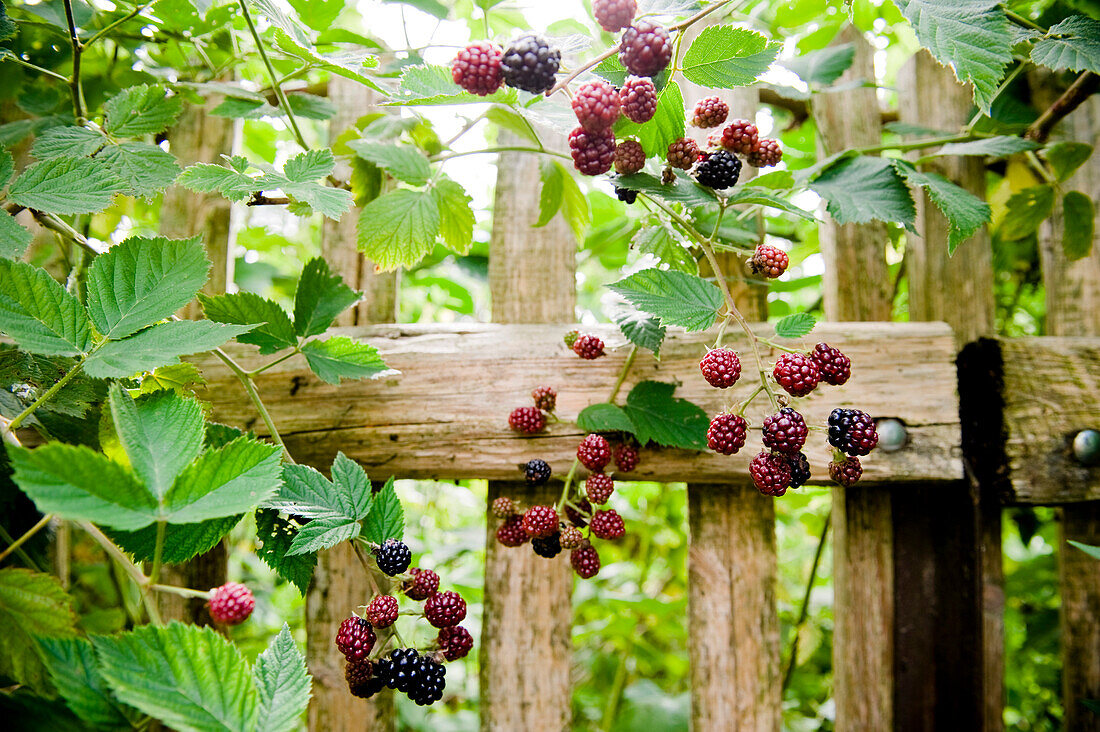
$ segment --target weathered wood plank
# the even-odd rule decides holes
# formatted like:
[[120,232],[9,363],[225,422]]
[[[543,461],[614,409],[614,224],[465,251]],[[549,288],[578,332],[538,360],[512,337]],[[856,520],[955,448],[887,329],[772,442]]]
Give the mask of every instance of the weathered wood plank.
[[[400,375],[331,387],[310,374],[295,358],[258,375],[259,387],[292,453],[304,462],[325,465],[341,450],[375,472],[414,478],[468,478],[515,479],[519,465],[537,454],[562,475],[572,461],[580,431],[571,423],[586,405],[603,401],[627,354],[624,346],[598,361],[581,361],[561,343],[562,326],[413,326],[399,325],[334,330],[372,342]],[[897,417],[908,425],[911,441],[898,452],[875,451],[865,462],[866,483],[881,481],[957,480],[962,477],[952,334],[943,324],[822,324],[813,336],[842,348],[857,366],[845,388],[819,389],[799,405],[809,422],[823,426],[831,408],[856,405],[879,417]],[[753,386],[747,378],[724,394],[709,387],[699,375],[697,362],[714,333],[693,334],[671,333],[658,362],[649,355],[638,357],[626,386],[649,378],[679,383],[678,395],[691,400],[713,415],[728,401],[744,400]],[[760,448],[759,434],[752,434],[742,455],[730,457],[672,449],[650,449],[637,472],[640,480],[724,482],[747,477],[748,456]],[[198,360],[209,383],[200,395],[212,403],[213,418],[262,431],[262,424],[234,377],[214,358]],[[505,424],[511,408],[530,402],[530,388],[539,383],[557,387],[560,422],[551,425],[546,433],[525,439],[512,434]],[[827,474],[828,453],[824,439],[814,439],[807,450],[818,479]],[[612,325],[585,328],[602,335],[610,345],[624,344]],[[262,363],[251,348],[231,348],[248,368]],[[766,412],[763,401],[748,412],[757,425]],[[729,335],[731,347],[744,348],[744,336]],[[760,334],[770,333],[770,326],[760,325]]]
[[1097,732],[1100,728],[1100,715],[1084,707],[1082,701],[1100,699],[1100,562],[1077,548],[1067,544],[1064,539],[1071,539],[1094,546],[1100,545],[1100,501],[1065,506],[1062,517],[1062,542],[1059,553],[1061,607],[1064,720],[1066,730]]

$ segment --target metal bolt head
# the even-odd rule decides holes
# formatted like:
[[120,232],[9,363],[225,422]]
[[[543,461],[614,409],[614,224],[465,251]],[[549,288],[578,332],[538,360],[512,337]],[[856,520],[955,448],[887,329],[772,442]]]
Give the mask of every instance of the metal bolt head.
[[1100,431],[1092,429],[1086,429],[1078,432],[1073,439],[1073,450],[1075,458],[1084,465],[1089,466],[1100,464]]
[[908,434],[906,426],[899,420],[892,418],[878,420],[876,428],[879,436],[878,448],[887,452],[893,452],[902,449],[908,443]]

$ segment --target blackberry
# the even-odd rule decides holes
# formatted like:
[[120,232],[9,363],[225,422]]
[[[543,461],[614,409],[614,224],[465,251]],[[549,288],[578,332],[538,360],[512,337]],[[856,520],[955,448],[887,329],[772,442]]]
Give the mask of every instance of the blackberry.
[[395,597],[387,595],[381,595],[372,599],[366,609],[367,618],[371,625],[376,629],[385,628],[391,625],[396,621],[399,611],[399,604]]
[[698,365],[700,370],[707,382],[713,387],[723,389],[733,386],[738,380],[741,374],[741,362],[736,352],[727,348],[716,348],[707,352]]
[[432,704],[441,699],[445,688],[445,666],[426,656],[421,656],[418,660],[412,681],[407,691],[409,699],[420,706],[426,706]]
[[453,661],[458,660],[466,656],[472,648],[473,638],[469,631],[460,625],[441,629],[437,637],[437,642],[447,661]]
[[737,453],[745,444],[747,433],[747,422],[743,417],[729,413],[723,413],[716,416],[711,422],[707,432],[708,447],[719,454],[730,455]]
[[440,628],[450,627],[459,623],[466,617],[467,608],[464,600],[458,593],[451,591],[434,594],[426,600],[423,607],[424,617],[433,627]]
[[785,353],[778,358],[773,369],[773,375],[776,381],[790,395],[796,397],[806,396],[816,388],[820,379],[820,373],[816,362],[812,357],[797,353]]
[[528,434],[534,434],[543,430],[546,425],[546,416],[542,411],[535,407],[518,407],[509,414],[508,422],[511,429],[517,432]]
[[543,460],[535,458],[529,461],[524,467],[525,480],[528,486],[537,487],[546,484],[550,478],[552,473],[551,467]]
[[573,344],[572,349],[577,355],[586,360],[593,360],[604,355],[604,345],[601,339],[592,335],[582,335]]
[[626,28],[621,37],[619,57],[622,64],[631,74],[646,77],[652,77],[666,68],[671,59],[673,49],[668,31],[664,27],[643,19]]
[[576,509],[567,504],[565,507],[565,513],[567,518],[575,527],[582,528],[587,527],[587,521],[586,516],[591,515],[592,510],[592,506],[586,497],[582,497],[573,501],[577,507]]
[[586,542],[579,547],[571,551],[570,556],[570,562],[576,574],[583,579],[588,579],[597,575],[601,567],[600,560],[597,550],[590,543]]
[[514,501],[508,497],[501,496],[493,500],[491,507],[491,512],[496,516],[500,518],[507,518],[516,512],[516,506]]
[[791,472],[790,488],[795,489],[799,488],[807,482],[811,476],[810,468],[808,459],[804,453],[800,451],[793,454],[789,454],[785,456]]
[[556,407],[556,399],[557,393],[555,389],[549,386],[541,386],[536,388],[532,392],[532,396],[536,408],[548,412],[553,412]]
[[580,461],[589,471],[596,472],[602,471],[611,460],[611,451],[609,443],[602,435],[592,433],[586,436],[579,445],[577,451],[577,457]]
[[608,501],[614,490],[614,482],[612,478],[604,473],[597,472],[589,475],[585,482],[585,493],[592,504],[600,505],[604,504]]
[[689,170],[696,162],[700,153],[697,143],[693,140],[689,138],[680,138],[669,145],[666,160],[670,166],[684,170]]
[[619,118],[621,113],[621,104],[618,90],[605,81],[595,80],[583,84],[579,87],[574,95],[571,105],[578,122],[587,131],[598,131],[611,128]]
[[762,451],[750,461],[749,471],[756,487],[762,494],[776,497],[781,496],[785,493],[791,482],[791,470],[787,462],[782,456],[766,451]]
[[387,576],[394,576],[403,572],[408,568],[411,560],[411,551],[405,544],[394,539],[387,539],[381,546],[374,550],[376,562],[380,571]]
[[556,532],[559,524],[559,517],[553,507],[544,505],[531,506],[523,515],[522,520],[524,529],[530,538],[545,538]]
[[801,414],[789,407],[784,407],[777,413],[765,418],[762,429],[763,437],[763,444],[775,451],[787,454],[798,453],[804,445],[808,435],[808,428]]
[[551,559],[557,556],[562,550],[559,533],[555,533],[550,536],[543,538],[537,538],[532,540],[532,547],[536,555],[545,558]]
[[561,54],[559,49],[553,48],[545,38],[536,34],[526,34],[514,40],[504,53],[501,62],[501,69],[504,81],[509,86],[536,94],[546,92],[554,86],[556,74],[559,68]]
[[753,167],[771,167],[777,165],[782,159],[782,151],[777,140],[764,138],[766,139],[760,139],[755,149],[746,155],[746,162]]
[[608,172],[612,167],[615,149],[615,142],[614,133],[609,129],[594,132],[588,131],[581,127],[577,127],[570,134],[568,139],[571,155],[576,169],[583,174],[593,176]]
[[711,96],[703,99],[696,103],[693,114],[692,125],[701,128],[709,128],[716,127],[724,122],[729,112],[729,105],[717,96]]
[[343,621],[339,627],[335,640],[336,646],[349,662],[356,662],[367,658],[376,641],[376,636],[369,622],[364,618],[353,615]]
[[722,129],[720,134],[714,137],[714,142],[728,151],[742,155],[748,155],[756,149],[758,142],[758,129],[755,124],[748,120],[739,119],[733,121]]
[[385,679],[377,675],[374,664],[368,658],[355,662],[346,662],[345,676],[351,695],[366,699],[380,692],[386,687]]
[[563,337],[563,342],[571,349],[576,341],[579,337],[579,332],[575,330],[571,330],[566,333]]
[[617,199],[629,205],[635,203],[637,199],[638,191],[633,189],[621,188],[616,186],[615,189]]
[[576,527],[569,526],[562,529],[560,533],[560,543],[563,549],[570,550],[580,547],[584,541],[582,532]]
[[625,140],[617,145],[614,157],[614,169],[621,175],[628,175],[639,172],[645,165],[646,156],[641,144],[634,140]]
[[842,486],[849,487],[858,482],[862,475],[862,467],[858,457],[850,456],[842,460],[833,460],[829,465],[829,472],[832,480]]
[[737,183],[742,165],[738,158],[725,150],[719,150],[709,154],[696,166],[695,175],[697,182],[702,185],[718,190],[730,188]]
[[756,247],[750,263],[750,269],[755,273],[768,278],[777,278],[785,272],[789,263],[789,257],[785,252],[773,246],[766,244],[761,244]]
[[530,538],[523,525],[523,518],[519,515],[513,515],[503,522],[496,532],[496,538],[499,543],[507,547],[517,547],[522,545],[527,542]]
[[227,625],[237,625],[248,619],[255,606],[255,599],[250,589],[242,584],[234,582],[229,582],[212,590],[207,605],[210,616],[217,623]]
[[851,374],[851,362],[849,358],[837,349],[825,343],[818,343],[810,355],[818,366],[821,381],[837,387],[847,382]]
[[614,453],[614,460],[617,470],[621,472],[632,472],[638,466],[640,459],[638,450],[632,445],[624,443],[615,448]]
[[418,674],[420,657],[419,653],[414,648],[399,648],[392,651],[388,656],[389,664],[385,680],[388,687],[407,693],[414,683]]
[[859,410],[849,409],[833,409],[828,419],[828,440],[831,445],[852,456],[868,455],[877,444],[878,436],[874,420],[866,413]]
[[438,590],[440,579],[437,573],[431,570],[416,568],[410,569],[411,579],[404,581],[402,588],[408,598],[418,601],[422,601],[435,594]]
[[594,0],[592,5],[594,17],[601,28],[608,32],[614,33],[629,25],[635,16],[637,9],[636,0]]
[[638,123],[644,123],[649,121],[654,117],[658,102],[658,95],[654,83],[648,77],[629,76],[619,92],[622,114],[632,121]]
[[625,525],[621,516],[613,509],[595,511],[590,522],[591,533],[601,539],[614,540],[621,538],[625,533]]
[[481,41],[469,45],[459,52],[452,63],[452,78],[455,83],[470,93],[484,97],[495,92],[504,84],[501,65],[503,51],[499,46],[487,41]]

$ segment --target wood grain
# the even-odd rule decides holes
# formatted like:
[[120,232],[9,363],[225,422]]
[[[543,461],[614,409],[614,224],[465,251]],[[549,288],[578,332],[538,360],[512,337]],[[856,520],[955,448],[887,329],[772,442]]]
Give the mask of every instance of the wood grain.
[[1100,714],[1085,708],[1081,701],[1100,699],[1100,562],[1079,549],[1065,543],[1068,538],[1094,546],[1100,546],[1100,502],[1091,502],[1065,507],[1062,517],[1062,539],[1059,556],[1061,604],[1064,723],[1067,730],[1095,732],[1100,729]]

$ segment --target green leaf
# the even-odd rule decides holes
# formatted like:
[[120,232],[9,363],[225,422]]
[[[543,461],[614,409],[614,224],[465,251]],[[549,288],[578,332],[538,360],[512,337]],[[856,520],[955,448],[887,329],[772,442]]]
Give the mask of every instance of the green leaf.
[[769,42],[766,37],[749,29],[730,25],[706,26],[684,54],[681,70],[684,76],[693,83],[710,88],[734,88],[751,84],[764,73],[775,59],[781,44]]
[[93,729],[110,729],[129,728],[138,720],[139,714],[135,710],[122,704],[115,698],[99,671],[95,654],[90,642],[82,638],[40,638],[38,644],[53,683],[71,711]]
[[807,313],[795,313],[782,318],[775,324],[775,332],[778,337],[787,338],[799,338],[809,334],[817,323],[815,317]]
[[[241,521],[242,514],[195,523],[183,524],[170,524],[166,526],[162,560],[166,563],[182,563],[209,551],[215,546]],[[140,561],[153,561],[155,553],[157,532],[157,525],[150,525],[136,531],[107,530],[108,535],[122,548]]]
[[422,186],[426,184],[431,175],[431,168],[427,158],[420,152],[411,146],[360,139],[348,142],[348,146],[361,158],[382,167],[394,177],[414,186]]
[[126,187],[106,164],[94,158],[77,158],[61,157],[32,164],[11,184],[8,196],[12,201],[24,207],[63,215],[96,213],[108,207],[116,194],[123,192]]
[[0,258],[13,259],[20,257],[26,250],[33,238],[32,233],[18,223],[15,218],[6,212],[0,211]]
[[314,181],[330,174],[335,166],[335,159],[330,149],[309,150],[287,161],[282,174],[269,173],[257,180],[259,187],[266,190],[279,188],[288,196],[296,201],[309,205],[314,210],[331,219],[337,220],[351,208],[353,197],[350,191],[331,187]]
[[1080,15],[1068,17],[1050,28],[1047,36],[1036,42],[1031,52],[1031,59],[1037,64],[1045,66],[1057,71],[1068,70],[1076,72],[1089,71],[1100,73],[1100,21]]
[[403,266],[410,266],[417,263],[431,251],[440,229],[440,210],[431,192],[402,189],[388,193],[373,200],[361,210],[358,227],[358,249],[385,272]]
[[17,30],[17,26],[7,15],[4,2],[0,2],[0,41],[8,40],[16,36]]
[[115,176],[126,184],[126,193],[131,196],[149,198],[171,185],[180,176],[181,170],[174,156],[154,145],[142,142],[125,142],[120,144],[107,146],[96,157],[106,163]]
[[72,606],[72,600],[55,577],[21,568],[0,568],[0,675],[43,692],[49,691],[46,681],[47,672],[37,651],[35,637],[71,637],[75,635],[74,625],[77,619]]
[[472,199],[461,185],[449,179],[442,179],[432,189],[432,194],[438,207],[440,216],[440,232],[447,247],[460,255],[467,255],[472,247],[475,221],[472,203]]
[[181,732],[254,732],[257,720],[258,695],[246,661],[234,644],[208,627],[202,628],[173,621],[166,626],[145,625],[129,632],[110,637],[92,638],[102,674],[118,698]]
[[827,201],[827,210],[838,223],[866,223],[874,219],[900,223],[911,229],[915,218],[915,208],[911,194],[890,161],[883,158],[863,156],[844,160],[826,170],[810,185],[811,189]]
[[299,336],[306,337],[323,333],[340,313],[361,299],[362,293],[356,291],[346,285],[340,276],[332,273],[326,261],[320,257],[315,257],[306,263],[300,276],[296,294],[294,311],[295,329]]
[[919,186],[925,190],[947,220],[950,230],[948,245],[948,255],[953,254],[958,246],[972,236],[986,223],[991,220],[991,208],[986,202],[937,173],[921,172],[905,161],[895,160],[895,166],[910,184]]
[[657,318],[649,316],[644,313],[624,308],[613,317],[614,321],[619,327],[624,336],[636,346],[647,349],[653,352],[655,356],[659,357],[660,349],[666,334],[666,328],[658,322]]
[[85,362],[85,369],[89,376],[96,378],[125,378],[144,371],[150,371],[166,365],[179,363],[179,357],[214,349],[250,330],[253,326],[244,326],[221,324],[208,321],[175,321],[157,324],[123,340],[109,342],[90,355]]
[[287,553],[297,533],[297,528],[286,519],[280,518],[277,510],[261,510],[256,512],[257,539],[259,543],[257,554],[263,562],[298,589],[301,595],[305,595],[316,564],[316,555],[310,554],[288,556]]
[[1063,248],[1066,258],[1071,261],[1082,259],[1090,254],[1092,248],[1095,223],[1095,213],[1093,201],[1083,193],[1076,191],[1071,191],[1066,193],[1063,199]]
[[160,86],[139,85],[127,88],[104,104],[106,119],[104,126],[106,132],[115,137],[132,137],[161,132],[175,122],[183,107],[183,99],[178,96],[168,97],[165,88]]
[[344,519],[313,519],[299,529],[287,553],[288,557],[306,554],[313,554],[321,550],[335,546],[356,536],[360,533],[361,527],[358,522]]
[[177,179],[176,183],[196,192],[218,192],[230,201],[243,201],[260,188],[257,180],[237,170],[214,164],[198,163],[187,168]]
[[248,511],[277,493],[280,485],[280,462],[281,450],[276,446],[245,437],[241,437],[220,448],[208,450],[186,468],[165,495],[162,517],[172,523],[191,523],[230,516]]
[[795,187],[795,182],[793,174],[787,170],[774,170],[772,171],[755,177],[751,179],[752,186],[758,188],[781,189],[790,189]]
[[855,57],[855,46],[851,43],[832,46],[806,53],[782,63],[782,65],[799,76],[802,80],[808,84],[820,86],[829,86],[840,78],[851,66]]
[[1096,559],[1100,560],[1100,547],[1086,544],[1072,540],[1067,540],[1067,543],[1083,551],[1090,556]]
[[394,487],[394,480],[391,476],[387,481],[384,486],[375,496],[363,526],[363,536],[369,541],[380,545],[389,539],[402,540],[405,526],[403,510]]
[[500,127],[511,132],[535,145],[541,145],[541,141],[531,124],[525,117],[504,106],[493,106],[485,113],[488,120]]
[[587,432],[608,432],[619,431],[634,434],[635,428],[624,410],[618,406],[608,403],[600,403],[587,406],[577,415],[577,424],[579,428]]
[[240,342],[258,346],[260,354],[268,355],[297,345],[297,336],[294,325],[285,311],[276,303],[249,292],[240,292],[231,294],[212,296],[200,293],[199,298],[206,318],[215,322],[237,324],[264,323],[254,329],[237,337]]
[[698,275],[698,264],[684,243],[672,228],[658,217],[654,216],[646,220],[631,240],[631,248],[637,249],[640,253],[652,255],[671,268],[692,275]]
[[[11,179],[14,173],[14,160],[11,154],[7,150],[0,149],[0,190],[2,190]],[[0,3],[1,8],[3,3]]]
[[647,157],[664,157],[667,153],[670,144],[685,135],[684,104],[681,90],[676,82],[671,82],[659,93],[657,110],[651,120],[643,124],[636,123],[623,116],[615,126],[616,135],[621,138],[636,138],[642,146]]
[[64,126],[58,126],[46,130],[36,138],[31,150],[32,155],[39,160],[45,160],[60,157],[80,158],[90,156],[103,147],[108,144],[108,140],[101,132],[86,127]]
[[513,106],[519,99],[517,91],[510,87],[503,87],[495,93],[482,97],[465,92],[455,85],[449,67],[437,65],[415,65],[405,67],[402,71],[400,83],[397,87],[403,94],[394,98],[393,104],[416,106],[485,103],[500,103]]
[[624,410],[634,426],[634,435],[642,445],[652,441],[662,446],[701,450],[707,446],[706,432],[709,426],[709,418],[701,408],[687,400],[672,397],[676,385],[653,381],[644,381],[637,384],[628,395]]
[[563,201],[563,179],[568,176],[556,161],[544,160],[540,165],[540,177],[541,183],[539,207],[539,218],[533,226],[537,228],[546,226],[553,218],[561,208]]
[[1041,222],[1053,212],[1054,192],[1052,188],[1044,185],[1027,188],[1013,195],[1006,204],[1007,213],[999,228],[1000,237],[1008,242],[1023,239],[1035,233]]
[[299,721],[309,702],[311,681],[307,671],[304,657],[295,644],[286,623],[257,660],[253,668],[253,679],[258,692],[258,721],[256,727],[257,732],[288,732],[297,729]]
[[1050,165],[1059,181],[1064,182],[1083,164],[1091,157],[1093,150],[1092,146],[1080,142],[1062,141],[1048,146],[1043,153],[1045,159]]
[[959,81],[974,84],[974,101],[984,113],[990,114],[992,102],[1004,73],[1005,66],[1012,60],[1013,37],[1008,19],[998,0],[897,0],[897,5],[912,24],[919,42],[942,64],[951,67]]
[[371,485],[363,469],[340,452],[334,462],[332,470],[333,480],[326,479],[319,471],[307,466],[288,464],[283,467],[283,485],[276,497],[267,502],[267,507],[276,508],[296,516],[313,519],[346,519],[350,521],[359,521],[365,518],[370,509],[372,496]]
[[664,325],[681,325],[689,331],[705,330],[713,325],[722,302],[722,294],[718,287],[698,277],[681,272],[656,269],[646,269],[610,285],[609,289],[621,295],[643,311],[658,316]]
[[159,391],[135,401],[123,388],[116,383],[111,386],[109,402],[116,431],[133,470],[158,500],[162,500],[170,487],[186,466],[198,457],[203,447],[205,430],[202,409],[197,400],[182,397],[171,391]]
[[12,338],[25,350],[45,355],[74,356],[88,351],[93,344],[92,328],[84,307],[44,270],[22,262],[0,259],[0,331]]
[[805,220],[814,220],[813,216],[796,205],[769,190],[753,185],[747,185],[735,189],[727,198],[727,204],[757,204],[777,209],[794,215]]
[[205,380],[195,365],[188,363],[182,363],[158,368],[143,375],[139,391],[144,394],[162,390],[171,390],[181,393],[193,386],[205,384]]
[[663,184],[660,179],[647,173],[637,173],[629,176],[621,176],[618,180],[618,185],[642,192],[668,203],[682,203],[689,207],[706,206],[712,206],[717,203],[717,199],[713,192],[696,184],[690,177],[677,173],[674,182],[668,185]]
[[1031,140],[1016,136],[1006,135],[958,143],[950,143],[943,146],[935,153],[927,156],[927,158],[947,156],[962,156],[1005,157],[1022,152],[1037,149],[1041,145]]
[[588,200],[575,179],[561,164],[555,161],[554,165],[558,168],[562,177],[562,212],[575,237],[578,242],[583,242],[591,220],[591,211]]
[[169,316],[192,300],[199,289],[205,284],[211,265],[205,253],[199,236],[190,239],[173,240],[162,237],[152,238],[131,237],[96,258],[88,272],[88,312],[97,329],[110,340],[121,339]]

